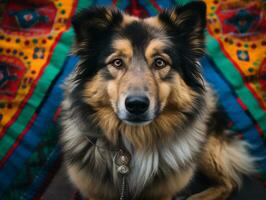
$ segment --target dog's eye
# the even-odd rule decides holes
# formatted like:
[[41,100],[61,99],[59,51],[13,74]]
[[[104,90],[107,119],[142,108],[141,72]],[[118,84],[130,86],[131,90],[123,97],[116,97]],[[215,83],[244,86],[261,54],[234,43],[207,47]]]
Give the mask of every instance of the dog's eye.
[[117,68],[121,68],[123,65],[123,61],[120,59],[114,59],[111,64],[112,64],[113,67]]
[[166,65],[166,61],[165,61],[161,58],[156,58],[154,62],[154,67],[158,69],[164,68]]

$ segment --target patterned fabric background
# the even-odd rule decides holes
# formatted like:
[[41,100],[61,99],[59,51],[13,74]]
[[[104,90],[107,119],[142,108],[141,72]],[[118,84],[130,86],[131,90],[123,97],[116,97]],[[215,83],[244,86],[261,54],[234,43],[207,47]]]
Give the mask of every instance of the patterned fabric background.
[[18,1],[11,0],[9,1],[1,1],[0,12],[0,22],[1,26],[0,33],[0,199],[8,200],[19,199],[31,199],[37,195],[45,183],[53,173],[59,161],[59,150],[57,146],[57,136],[59,131],[56,128],[57,116],[56,112],[62,98],[62,92],[59,85],[63,78],[65,69],[64,63],[72,43],[73,32],[70,28],[70,20],[77,8],[78,4],[77,0],[43,1],[36,1],[32,0]]
[[[206,0],[208,7],[207,16],[208,22],[207,45],[207,49],[209,56],[209,62],[212,68],[210,70],[204,59],[203,64],[207,72],[206,77],[213,85],[217,91],[220,98],[220,102],[223,106],[229,117],[232,120],[235,131],[241,134],[244,140],[246,140],[252,145],[250,149],[253,154],[260,158],[258,164],[260,171],[259,177],[265,181],[266,179],[266,148],[265,150],[266,134],[266,14],[266,0],[244,0],[240,1],[234,0],[226,1],[210,0]],[[217,75],[217,79],[212,78]],[[208,72],[212,69],[213,73]]]
[[[59,131],[56,125],[58,116],[60,112],[59,106],[62,99],[62,93],[60,85],[73,68],[78,59],[67,54],[73,42],[73,30],[70,25],[71,16],[80,9],[95,5],[114,5],[136,16],[144,17],[157,14],[163,8],[168,8],[180,3],[185,3],[189,1],[159,0],[145,0],[141,1],[133,0],[37,0],[14,0],[6,1],[0,0],[0,199],[6,200],[19,199],[37,199],[57,169],[60,162],[60,152],[57,141]],[[250,150],[255,156],[259,157],[258,164],[260,172],[258,176],[262,181],[266,181],[266,151],[265,147],[266,121],[266,41],[265,33],[266,29],[265,0],[206,0],[208,7],[208,26],[206,34],[208,55],[202,61],[205,78],[214,86],[220,99],[220,103],[230,119],[229,127],[251,144]]]

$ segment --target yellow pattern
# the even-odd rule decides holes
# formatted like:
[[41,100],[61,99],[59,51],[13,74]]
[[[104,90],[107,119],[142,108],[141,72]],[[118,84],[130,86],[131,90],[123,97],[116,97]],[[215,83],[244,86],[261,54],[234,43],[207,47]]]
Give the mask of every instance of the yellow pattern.
[[[250,0],[243,1],[235,0],[226,1],[216,0],[206,0],[207,6],[208,4],[207,12],[208,28],[212,35],[216,40],[220,41],[224,50],[227,54],[226,56],[231,58],[235,63],[243,77],[245,77],[247,85],[256,93],[261,102],[263,107],[266,108],[266,91],[262,89],[259,80],[259,72],[263,66],[261,66],[263,61],[266,57],[266,42],[265,33],[259,33],[254,35],[246,36],[238,36],[230,33],[224,34],[222,31],[222,23],[226,23],[220,21],[216,13],[219,6],[223,9],[236,9],[243,8],[249,5],[256,5],[260,8],[265,8],[266,4],[259,0],[252,1]],[[237,53],[239,51],[248,51],[249,59],[248,61],[244,61],[245,55],[240,53],[242,60],[238,58]],[[261,12],[265,12],[262,15],[266,21],[266,14],[265,10],[261,9]]]
[[[0,128],[0,133],[5,126],[14,116],[19,109],[19,107],[21,104],[27,97],[32,89],[36,86],[35,81],[41,74],[44,69],[46,64],[49,64],[49,61],[53,47],[57,41],[56,40],[60,35],[63,32],[69,27],[69,20],[71,15],[73,11],[73,4],[76,0],[54,0],[53,2],[57,10],[56,15],[52,29],[50,33],[44,35],[38,36],[24,36],[16,34],[17,33],[11,34],[7,33],[0,28],[0,36],[2,36],[6,39],[0,41],[0,45],[3,49],[1,55],[8,56],[11,54],[7,53],[7,49],[10,49],[12,53],[14,49],[18,51],[18,53],[13,57],[19,58],[23,62],[27,69],[24,75],[23,79],[27,78],[32,80],[32,82],[25,85],[21,84],[20,85],[15,97],[11,100],[7,98],[0,99],[0,103],[3,105],[9,104],[12,108],[6,106],[0,109],[0,113],[3,117],[1,121]],[[37,48],[43,50],[43,54],[43,58],[33,59],[34,52]],[[27,61],[19,56],[19,52],[21,52],[27,57]],[[38,51],[37,55],[39,57],[42,51]],[[35,104],[32,100],[31,104]],[[18,43],[17,41],[21,41]]]

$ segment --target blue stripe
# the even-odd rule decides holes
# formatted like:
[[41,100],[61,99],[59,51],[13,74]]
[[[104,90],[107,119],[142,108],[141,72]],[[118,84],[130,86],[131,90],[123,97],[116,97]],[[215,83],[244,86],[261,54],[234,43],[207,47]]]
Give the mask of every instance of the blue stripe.
[[7,162],[0,171],[0,178],[1,182],[0,187],[0,196],[2,195],[5,189],[9,186],[16,175],[19,171],[24,165],[26,161],[32,154],[37,146],[41,141],[42,136],[46,134],[52,134],[47,132],[47,128],[54,125],[52,119],[54,114],[61,102],[62,98],[62,92],[61,85],[66,76],[73,70],[73,66],[76,64],[78,59],[74,57],[70,57],[72,58],[67,59],[65,63],[65,67],[63,72],[58,79],[53,87],[49,96],[40,111],[31,129],[27,132],[20,145],[16,149],[13,154]]
[[142,0],[144,1],[140,1],[139,4],[144,7],[144,8],[148,13],[149,16],[154,16],[158,14],[158,10],[157,12],[156,8],[153,7],[151,3],[147,0]]
[[219,102],[223,107],[225,111],[233,122],[236,128],[243,134],[243,138],[252,145],[250,149],[251,153],[255,156],[260,158],[258,164],[262,167],[266,167],[266,150],[263,143],[261,138],[252,121],[237,101],[235,96],[232,90],[227,82],[223,79],[222,75],[215,70],[216,67],[210,62],[208,58],[204,57],[201,61],[203,68],[203,73],[205,78],[211,85],[215,90],[218,95]]
[[105,6],[109,6],[112,5],[112,0],[96,0],[94,4],[97,5]]
[[127,10],[126,9],[129,5],[129,0],[119,0],[118,7],[119,9],[125,11],[123,10]]
[[60,149],[58,145],[50,154],[47,160],[47,161],[38,174],[34,180],[31,185],[28,189],[22,196],[20,199],[23,200],[29,200],[34,198],[40,190],[47,178],[51,172],[51,171],[55,170],[54,168],[55,163],[57,162],[60,155]]
[[161,8],[167,9],[165,8],[170,8],[176,4],[172,1],[170,0],[156,0],[157,3],[160,7]]

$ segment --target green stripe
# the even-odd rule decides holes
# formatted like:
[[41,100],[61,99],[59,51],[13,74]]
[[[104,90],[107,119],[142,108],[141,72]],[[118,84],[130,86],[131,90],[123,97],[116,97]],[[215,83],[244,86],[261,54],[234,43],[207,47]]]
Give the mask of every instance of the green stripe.
[[248,107],[249,111],[253,117],[257,122],[264,133],[266,136],[266,114],[262,109],[259,104],[257,100],[252,94],[245,86],[242,77],[233,64],[223,53],[218,42],[214,39],[211,35],[207,34],[207,49],[212,58],[219,69],[223,74],[232,86],[233,86],[236,93],[246,106]]
[[[74,39],[74,32],[71,27],[69,30],[63,33],[54,50],[51,57],[50,64],[46,68],[43,74],[39,80],[34,91],[32,95],[14,123],[8,128],[4,136],[0,141],[1,150],[0,153],[0,159],[4,158],[3,157],[11,147],[18,136],[26,127],[40,103],[41,103],[49,87],[56,76],[60,71],[63,66],[65,59],[68,54],[69,50],[73,43]],[[77,11],[92,4],[92,1],[84,0],[80,0],[77,6]]]
[[175,0],[175,4],[178,5],[183,5],[188,3],[192,1],[190,0]]
[[145,0],[145,4],[144,7],[147,7],[152,10],[152,13],[149,14],[153,15],[154,13],[154,15],[158,14],[159,11],[155,8],[149,0]]
[[119,0],[117,1],[115,6],[119,8],[121,3],[121,0]]
[[88,8],[88,7],[92,6],[93,2],[93,0],[78,0],[78,3],[76,12],[77,12],[84,8]]
[[258,173],[260,177],[259,178],[260,180],[264,180],[265,182],[266,178],[266,169],[264,168],[265,169],[261,168],[258,168]]

